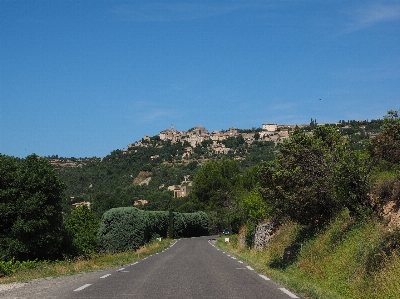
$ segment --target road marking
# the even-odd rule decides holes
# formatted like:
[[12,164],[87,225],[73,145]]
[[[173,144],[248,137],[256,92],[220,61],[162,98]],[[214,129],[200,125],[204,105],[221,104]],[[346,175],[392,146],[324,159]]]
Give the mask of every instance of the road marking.
[[250,266],[245,266],[250,270],[255,270]]
[[228,254],[227,256],[229,257],[232,256]]
[[265,280],[269,280],[271,279],[266,276],[259,274],[259,276]]
[[121,268],[117,270],[117,272],[120,271],[125,270],[125,268]]
[[243,263],[243,261],[238,261],[238,263]]
[[237,259],[234,257],[230,257],[235,260]]
[[235,268],[238,269],[247,269],[245,268]]
[[134,262],[136,263],[132,263],[131,266],[132,266],[138,263],[139,262]]
[[123,273],[128,273],[130,272],[126,270],[124,271],[119,271]]
[[300,298],[298,297],[297,296],[286,289],[284,288],[279,288],[280,290],[292,298]]
[[86,284],[74,290],[75,291],[80,291],[90,286],[92,284]]
[[111,274],[107,274],[100,277],[101,278],[105,278],[109,276],[111,276]]

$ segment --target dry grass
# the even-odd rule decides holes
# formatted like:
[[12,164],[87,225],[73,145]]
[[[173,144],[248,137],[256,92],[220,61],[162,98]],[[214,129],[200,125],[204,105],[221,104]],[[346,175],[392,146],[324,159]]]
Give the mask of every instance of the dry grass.
[[134,262],[148,256],[161,251],[170,246],[172,240],[165,239],[160,242],[157,241],[147,245],[133,252],[126,252],[114,254],[100,254],[89,259],[85,259],[79,257],[72,260],[49,262],[38,262],[36,267],[32,269],[21,270],[9,276],[3,277],[0,278],[0,284],[16,282],[23,282],[38,278],[55,277],[80,273],[105,269],[123,265]]
[[[282,226],[277,232],[266,250],[261,251],[249,250],[245,248],[233,247],[238,242],[225,243],[219,240],[218,245],[240,257],[261,273],[263,273],[288,286],[306,298],[350,298],[354,299],[369,298],[374,299],[399,298],[400,290],[400,255],[396,248],[388,253],[387,244],[387,238],[390,233],[387,226],[379,221],[374,219],[360,223],[351,218],[347,213],[343,213],[324,230],[309,236],[305,239],[300,236],[304,232],[300,226],[292,223]],[[291,263],[283,263],[283,249],[301,241],[301,248],[295,260]]]

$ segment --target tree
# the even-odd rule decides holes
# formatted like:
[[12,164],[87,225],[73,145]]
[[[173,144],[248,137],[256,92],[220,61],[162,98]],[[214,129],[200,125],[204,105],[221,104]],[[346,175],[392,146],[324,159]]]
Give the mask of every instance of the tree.
[[96,252],[98,244],[98,235],[100,220],[86,205],[80,205],[73,209],[71,214],[67,220],[65,226],[68,234],[72,243],[73,251],[74,255],[81,255],[87,257]]
[[19,260],[36,259],[34,258],[45,259],[54,258],[59,256],[64,234],[61,203],[65,187],[57,175],[56,175],[52,166],[47,160],[33,154],[20,161],[12,157],[1,156],[1,172],[8,171],[4,179],[2,178],[0,197],[2,216],[6,214],[5,221],[2,221],[3,229],[0,233],[0,253],[6,260],[14,257]]
[[291,135],[289,140],[282,143],[280,152],[272,162],[264,163],[260,169],[261,179],[261,191],[264,199],[272,209],[271,214],[277,218],[288,217],[297,223],[319,225],[324,223],[339,211],[345,207],[355,214],[363,213],[370,207],[366,196],[369,170],[367,156],[352,150],[347,140],[342,137],[331,127],[317,127],[312,136],[302,132],[296,131]]
[[400,162],[400,109],[396,111],[390,109],[384,118],[384,122],[378,135],[371,139],[371,141],[368,146],[369,150],[373,156],[379,159],[383,159],[391,163],[395,164]]
[[225,158],[219,161],[211,161],[204,164],[196,174],[193,180],[193,186],[189,195],[193,200],[200,203],[207,211],[215,211],[219,215],[215,219],[215,223],[211,224],[215,226],[215,230],[221,230],[223,226],[229,226],[229,230],[235,213],[236,199],[238,192],[237,187],[239,186],[241,169],[239,163],[235,160],[225,159]]

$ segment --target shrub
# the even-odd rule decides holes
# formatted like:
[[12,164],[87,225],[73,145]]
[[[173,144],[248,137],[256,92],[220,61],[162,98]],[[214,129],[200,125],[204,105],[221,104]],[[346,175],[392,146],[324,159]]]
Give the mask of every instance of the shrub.
[[72,242],[73,250],[73,254],[76,255],[90,256],[92,254],[97,250],[98,242],[99,220],[95,214],[85,205],[81,205],[73,209],[70,217],[66,221],[66,229],[70,238]]
[[205,212],[187,213],[183,213],[160,211],[143,211],[133,207],[126,207],[124,208],[115,208],[108,211],[103,215],[100,226],[99,237],[99,247],[101,251],[116,252],[136,249],[143,245],[153,238],[160,236],[165,238],[169,229],[169,237],[174,238],[188,237],[204,235],[208,234],[208,217]]
[[56,174],[52,165],[44,159],[33,154],[23,159],[21,159],[0,155],[0,235],[0,256],[6,260],[14,257],[19,260],[40,259],[51,259],[61,256],[62,243],[64,234],[61,203],[64,193],[65,185]]
[[272,210],[270,214],[279,219],[286,217],[303,225],[320,225],[326,223],[337,213],[345,207],[349,209],[352,214],[361,215],[368,213],[370,206],[367,195],[367,186],[369,175],[369,164],[368,156],[356,151],[352,151],[348,142],[336,132],[334,128],[326,127],[320,127],[314,130],[314,134],[311,136],[299,131],[295,131],[288,140],[282,143],[280,151],[273,162],[265,163],[260,168],[261,179],[260,183],[262,196]]
[[145,212],[147,219],[146,218],[147,224],[147,228],[151,235],[152,234],[156,234],[161,237],[167,237],[167,235],[169,224],[169,213],[165,211],[148,211],[146,212]]
[[98,235],[99,239],[99,247],[101,251],[110,252],[118,252],[131,250],[135,250],[144,244],[148,236],[147,224],[145,212],[133,207],[123,207],[121,208],[114,208],[104,213],[102,218]]

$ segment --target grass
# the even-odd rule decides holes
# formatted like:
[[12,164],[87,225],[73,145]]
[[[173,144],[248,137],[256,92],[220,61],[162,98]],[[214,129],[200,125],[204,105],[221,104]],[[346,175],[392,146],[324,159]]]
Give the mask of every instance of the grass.
[[17,269],[14,273],[0,278],[0,284],[19,282],[25,282],[33,279],[77,274],[80,273],[100,270],[120,266],[140,260],[148,256],[161,251],[170,246],[172,240],[168,239],[164,239],[161,241],[155,241],[135,251],[112,254],[99,254],[88,259],[80,258],[79,257],[72,260],[58,261],[43,261],[35,262],[34,267]]
[[[219,246],[235,254],[258,271],[285,285],[306,298],[370,298],[375,299],[399,298],[400,290],[400,231],[389,231],[385,224],[376,219],[360,222],[351,218],[345,211],[323,230],[315,232],[309,232],[303,227],[294,223],[284,224],[276,233],[266,250],[260,251],[239,247],[236,236],[231,236],[232,241],[228,243],[218,240]],[[283,261],[283,249],[294,244],[299,245],[299,251],[295,259],[291,261]]]

